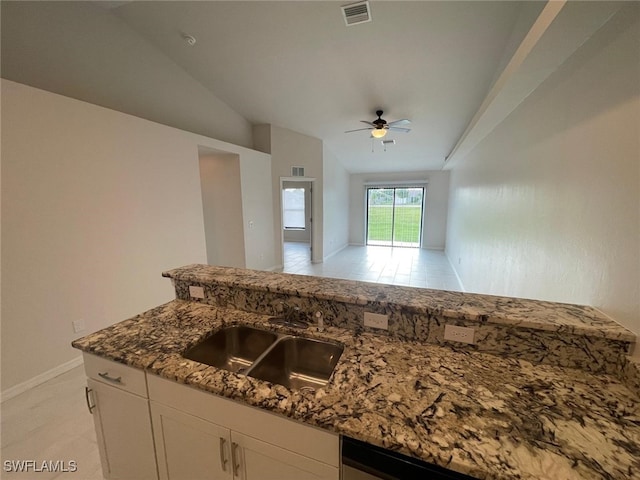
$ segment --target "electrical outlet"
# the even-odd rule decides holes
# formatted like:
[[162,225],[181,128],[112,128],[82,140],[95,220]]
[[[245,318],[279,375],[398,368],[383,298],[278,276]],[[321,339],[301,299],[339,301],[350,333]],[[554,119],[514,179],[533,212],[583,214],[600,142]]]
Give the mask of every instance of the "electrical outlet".
[[375,328],[379,329],[388,330],[388,317],[387,315],[371,313],[366,311],[364,314],[364,326]]
[[75,333],[79,333],[84,331],[85,329],[85,324],[83,319],[79,319],[72,322],[73,332]]
[[189,286],[189,293],[192,299],[193,298],[200,299],[204,299],[205,297],[204,292],[204,288],[200,286]]
[[459,342],[470,344],[474,344],[475,342],[474,337],[475,333],[475,329],[471,327],[465,327],[450,325],[446,324],[444,331],[444,340],[454,341]]

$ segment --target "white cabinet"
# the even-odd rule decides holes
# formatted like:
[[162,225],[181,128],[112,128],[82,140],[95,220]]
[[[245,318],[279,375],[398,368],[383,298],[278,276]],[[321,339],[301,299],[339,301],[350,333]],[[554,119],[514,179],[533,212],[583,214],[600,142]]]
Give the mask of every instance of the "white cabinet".
[[328,465],[290,451],[239,433],[232,430],[231,435],[232,447],[236,449],[235,457],[237,469],[237,478],[244,480],[337,480],[339,476],[338,468]]
[[[132,389],[137,392],[140,380],[137,374],[141,374],[144,383],[144,372],[138,371],[130,372],[127,367],[102,359],[85,354],[85,369],[90,377],[87,381],[87,403],[93,416],[104,478],[111,480],[148,480],[157,479],[157,473],[148,398],[128,391],[130,385],[136,385]],[[96,381],[94,374],[100,379]]]
[[334,434],[297,423],[290,420],[153,376],[148,376],[152,415],[160,478],[164,480],[203,480],[207,479],[266,480],[339,480],[339,436]]
[[340,476],[339,435],[296,422],[260,409],[251,407],[152,375],[147,375],[143,371],[85,353],[84,358],[87,377],[87,402],[94,419],[104,477],[109,480],[277,480],[338,480]]
[[232,479],[232,466],[230,446],[230,430],[152,401],[151,408],[160,479],[169,480]]

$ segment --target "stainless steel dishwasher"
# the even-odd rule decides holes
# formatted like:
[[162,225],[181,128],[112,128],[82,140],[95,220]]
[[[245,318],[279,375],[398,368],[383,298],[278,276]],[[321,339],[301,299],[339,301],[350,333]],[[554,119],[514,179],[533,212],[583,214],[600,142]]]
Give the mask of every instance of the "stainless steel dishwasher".
[[424,462],[420,460],[357,440],[343,436],[341,449],[342,457],[342,480],[414,480],[418,479],[441,480],[473,480],[473,477],[448,470],[442,467]]

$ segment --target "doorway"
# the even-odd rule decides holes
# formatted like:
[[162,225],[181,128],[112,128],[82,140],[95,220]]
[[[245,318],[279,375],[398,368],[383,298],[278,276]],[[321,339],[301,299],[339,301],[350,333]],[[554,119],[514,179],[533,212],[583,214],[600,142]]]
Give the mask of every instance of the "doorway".
[[291,267],[295,264],[309,264],[312,260],[313,234],[312,227],[313,223],[312,214],[312,180],[292,180],[288,179],[281,182],[282,208],[282,219],[283,259],[284,267]]
[[409,247],[419,248],[421,244],[422,233],[424,198],[424,187],[367,187],[367,203],[366,244],[374,246]]

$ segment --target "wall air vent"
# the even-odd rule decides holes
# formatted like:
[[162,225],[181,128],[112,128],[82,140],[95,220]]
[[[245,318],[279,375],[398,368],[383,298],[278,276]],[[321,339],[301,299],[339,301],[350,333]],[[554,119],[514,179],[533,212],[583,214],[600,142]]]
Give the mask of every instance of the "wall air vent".
[[292,166],[291,169],[291,176],[294,177],[304,177],[305,175],[305,171],[304,167],[298,166]]
[[347,26],[350,26],[363,23],[370,22],[372,19],[370,13],[369,1],[362,1],[354,4],[346,5],[341,7],[344,19]]

